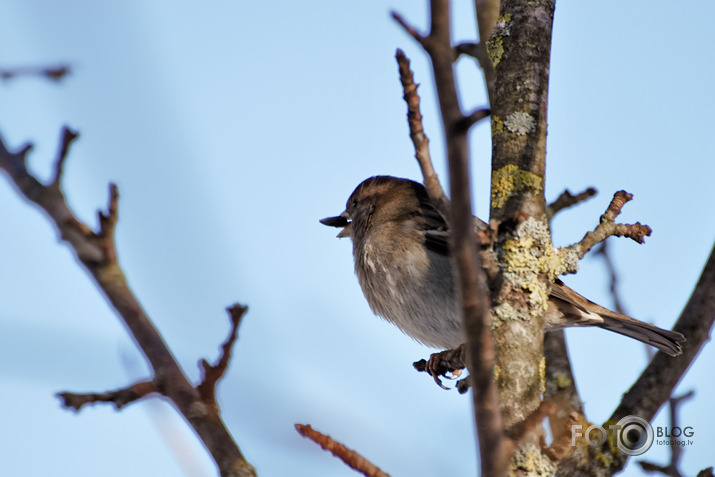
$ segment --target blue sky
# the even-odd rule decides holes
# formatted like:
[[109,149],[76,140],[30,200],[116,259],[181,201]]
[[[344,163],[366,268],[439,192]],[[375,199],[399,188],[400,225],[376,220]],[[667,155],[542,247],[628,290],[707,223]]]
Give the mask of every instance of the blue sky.
[[[117,182],[121,196],[117,238],[121,262],[131,285],[189,375],[196,380],[200,357],[215,358],[229,326],[224,308],[237,301],[249,305],[228,375],[218,389],[226,425],[261,475],[356,475],[293,431],[293,423],[308,423],[355,448],[393,475],[475,475],[476,465],[469,398],[438,389],[430,379],[413,371],[410,363],[431,353],[371,314],[353,274],[350,244],[316,221],[340,212],[354,186],[371,175],[387,174],[420,179],[407,129],[394,55],[399,46],[412,58],[423,101],[425,126],[441,177],[445,177],[441,132],[427,58],[388,16],[393,8],[421,29],[427,22],[426,2],[227,2],[57,2],[26,0],[0,5],[0,66],[72,64],[72,75],[59,85],[31,78],[0,84],[0,134],[12,148],[34,141],[30,165],[39,177],[49,177],[62,124],[81,131],[66,166],[65,189],[70,205],[93,227],[97,208],[106,206],[108,181]],[[715,239],[711,179],[715,173],[712,93],[715,5],[704,0],[682,4],[642,1],[557,4],[552,56],[546,194],[552,200],[565,188],[577,192],[594,185],[598,197],[555,218],[554,243],[569,245],[594,226],[616,190],[625,189],[634,194],[621,219],[648,223],[655,231],[643,246],[622,239],[612,244],[626,306],[633,316],[670,328],[684,305]],[[76,414],[60,409],[54,392],[111,390],[146,376],[147,369],[126,331],[43,216],[20,199],[6,180],[0,180],[0,331],[0,375],[3,381],[0,455],[6,475],[182,475],[169,445],[190,460],[194,475],[214,475],[213,465],[188,427],[160,400],[135,404],[120,413],[99,405]],[[569,330],[569,347],[589,420],[603,423],[647,361],[641,344],[600,330]],[[686,449],[682,469],[689,476],[712,464],[715,418],[711,411],[713,350],[706,348],[679,388],[698,393],[682,408],[682,425],[695,426],[694,445]],[[476,209],[485,218],[489,184],[489,134],[485,122],[471,134]],[[566,283],[595,301],[610,305],[603,263],[590,256]],[[480,72],[469,59],[457,63],[464,110],[486,105]],[[454,17],[457,39],[475,37],[471,2],[455,2]],[[669,449],[656,445],[643,457],[665,463]],[[642,475],[632,462],[624,475]]]

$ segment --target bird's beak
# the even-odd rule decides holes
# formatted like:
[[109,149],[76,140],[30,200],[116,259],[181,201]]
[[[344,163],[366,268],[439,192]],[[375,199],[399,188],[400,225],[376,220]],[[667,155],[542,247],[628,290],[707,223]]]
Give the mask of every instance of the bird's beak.
[[343,229],[337,234],[338,238],[350,237],[350,220],[349,215],[346,210],[338,216],[332,217],[327,217],[320,220],[320,224],[321,223],[327,226],[338,227]]

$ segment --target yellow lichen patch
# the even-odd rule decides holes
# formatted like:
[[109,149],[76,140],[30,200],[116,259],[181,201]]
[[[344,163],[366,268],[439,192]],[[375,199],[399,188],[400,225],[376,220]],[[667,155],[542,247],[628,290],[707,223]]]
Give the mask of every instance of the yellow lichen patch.
[[540,392],[543,394],[546,390],[546,360],[544,356],[542,356],[539,365],[540,388]]
[[613,462],[613,456],[609,454],[601,452],[595,452],[595,460],[602,466],[606,468],[610,467]]
[[557,373],[555,376],[555,382],[558,389],[564,389],[571,386],[573,382],[569,377],[562,373]]
[[[551,281],[561,274],[566,272],[570,266],[568,254],[553,247],[548,228],[545,221],[530,217],[519,225],[514,238],[505,241],[501,248],[505,266],[506,280],[510,282],[513,288],[518,288],[529,291],[529,300],[532,316],[537,316],[547,309],[549,298],[549,294],[543,280],[544,275]],[[499,310],[504,312],[509,310]]]
[[494,67],[498,65],[504,52],[503,44],[503,40],[501,36],[494,36],[488,40],[487,45],[487,52],[490,59]]
[[540,177],[528,171],[523,170],[513,164],[509,164],[499,169],[493,173],[491,191],[491,206],[494,208],[501,208],[514,193],[527,190],[538,192],[542,190],[542,181]]
[[495,364],[494,366],[493,377],[494,381],[498,381],[501,371],[499,365]]
[[525,443],[516,449],[511,462],[510,475],[524,475],[524,473],[533,476],[545,477],[554,475],[556,468],[554,463],[543,453],[539,447],[532,443]]
[[500,62],[504,52],[503,39],[504,37],[509,36],[511,27],[511,14],[505,14],[497,19],[493,32],[486,45],[488,55],[494,67],[496,67]]
[[502,120],[497,116],[493,114],[491,117],[492,135],[493,137],[502,134],[504,130],[504,124]]

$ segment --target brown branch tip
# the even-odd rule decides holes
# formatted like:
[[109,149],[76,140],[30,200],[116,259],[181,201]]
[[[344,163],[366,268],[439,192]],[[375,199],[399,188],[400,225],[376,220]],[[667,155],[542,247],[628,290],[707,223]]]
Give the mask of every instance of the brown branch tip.
[[401,15],[392,10],[391,15],[394,20],[403,27],[403,29],[419,43],[424,46],[424,42],[426,41],[426,37],[419,33],[415,28],[408,24],[404,18]]
[[238,329],[242,318],[249,308],[239,304],[235,304],[227,309],[231,322],[231,328],[228,337],[222,345],[220,356],[214,365],[209,364],[205,359],[202,359],[199,364],[203,374],[201,383],[196,388],[204,401],[215,403],[215,391],[217,383],[223,376],[227,369],[231,357],[232,349],[236,341]]
[[410,61],[402,50],[398,48],[396,55],[401,83],[403,87],[403,98],[408,108],[408,125],[415,152],[415,157],[420,167],[428,194],[442,216],[448,221],[448,201],[433,165],[429,149],[429,139],[424,131],[420,106],[421,100],[417,91],[419,85],[414,82],[414,74],[410,68]]
[[77,393],[65,392],[57,393],[56,396],[62,400],[62,406],[69,409],[79,412],[84,405],[102,402],[114,404],[117,410],[119,410],[128,404],[158,391],[152,381],[141,381],[124,388],[118,390],[101,393]]
[[597,194],[597,190],[591,187],[580,193],[575,195],[574,195],[567,189],[553,202],[547,206],[547,214],[550,219],[562,210],[569,208],[589,199]]
[[54,175],[50,185],[59,188],[63,171],[64,163],[68,155],[71,144],[79,137],[79,133],[70,129],[71,128],[65,126],[62,131],[62,135],[57,157],[55,161]]
[[577,253],[579,258],[583,258],[594,246],[611,236],[623,237],[627,237],[639,243],[644,243],[644,239],[652,233],[652,229],[648,226],[637,222],[634,224],[625,224],[615,223],[615,218],[620,214],[623,207],[628,201],[632,200],[633,195],[624,191],[619,191],[614,194],[613,199],[604,213],[601,217],[599,225],[592,231],[585,234],[584,238],[579,242],[566,248],[568,250],[572,250]]
[[295,424],[295,428],[300,435],[309,439],[320,445],[322,449],[329,451],[336,457],[340,459],[351,468],[369,477],[389,477],[389,475],[383,471],[374,464],[355,451],[334,440],[329,436],[321,433],[315,430],[309,425]]

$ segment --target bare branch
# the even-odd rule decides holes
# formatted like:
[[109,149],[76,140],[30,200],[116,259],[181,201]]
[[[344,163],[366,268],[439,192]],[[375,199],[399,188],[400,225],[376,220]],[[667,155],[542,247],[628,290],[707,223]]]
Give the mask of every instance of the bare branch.
[[4,80],[8,80],[24,76],[34,76],[43,78],[58,82],[65,78],[71,71],[69,65],[61,65],[54,67],[22,67],[11,69],[0,69],[0,78]]
[[384,472],[357,452],[348,448],[330,437],[315,430],[309,425],[295,424],[295,428],[301,436],[308,438],[320,445],[322,449],[327,450],[340,459],[351,468],[359,472],[368,477],[390,477]]
[[[670,398],[675,387],[709,339],[715,320],[715,246],[705,265],[699,280],[690,298],[673,329],[687,337],[687,341],[683,345],[683,354],[674,359],[659,350],[629,391],[625,393],[619,405],[607,422],[617,422],[625,416],[634,415],[650,421],[658,411]],[[564,459],[559,465],[559,475],[580,475],[591,470],[581,468],[585,464],[579,460]],[[617,472],[625,466],[627,456],[618,453],[609,463],[608,470],[611,474]]]
[[[439,100],[441,117],[444,125],[449,170],[451,205],[446,215],[450,228],[450,253],[460,310],[467,338],[466,356],[474,391],[473,398],[476,425],[481,457],[481,473],[484,477],[505,475],[511,449],[504,437],[497,386],[494,377],[495,350],[491,332],[490,299],[486,284],[486,277],[481,265],[472,211],[469,172],[468,130],[473,123],[486,116],[485,109],[465,117],[460,107],[453,67],[454,53],[451,43],[449,0],[430,0],[430,31],[427,37],[420,35],[397,14],[392,15],[423,47],[430,56]],[[409,71],[409,64],[400,71]]]
[[543,452],[554,462],[558,462],[568,455],[573,452],[574,448],[572,444],[572,430],[574,426],[578,424],[579,419],[579,414],[571,411],[566,419],[559,419],[559,414],[563,413],[563,410],[548,416],[551,422],[561,422],[561,427],[551,427],[554,432],[554,438],[551,445]]
[[410,61],[402,50],[398,49],[396,54],[401,82],[403,87],[403,97],[408,107],[408,123],[411,137],[415,150],[415,155],[422,172],[425,186],[431,199],[442,216],[448,220],[449,208],[449,202],[442,188],[437,174],[432,163],[429,148],[429,140],[424,131],[420,106],[420,98],[417,92],[418,85],[414,83],[414,75],[410,68]]
[[507,430],[507,436],[512,440],[517,442],[521,440],[530,432],[540,426],[542,421],[548,416],[554,414],[558,411],[558,407],[555,403],[548,400],[543,400],[537,408],[528,416],[522,421],[516,424]]
[[118,390],[101,393],[77,393],[65,392],[57,393],[57,397],[61,398],[63,407],[71,409],[78,412],[84,405],[102,402],[113,403],[118,411],[128,404],[145,397],[150,394],[158,392],[153,381],[140,381],[129,386]]
[[[599,225],[592,232],[587,232],[581,241],[565,248],[567,252],[572,251],[576,253],[580,259],[594,246],[611,236],[624,237],[628,237],[639,243],[643,243],[645,236],[649,236],[652,232],[651,228],[638,222],[634,224],[621,224],[615,223],[615,219],[620,213],[622,208],[628,201],[632,200],[633,196],[625,191],[619,191],[615,193],[613,198],[607,209],[601,217]],[[576,270],[568,270],[572,272]]]
[[[22,195],[45,211],[58,230],[63,240],[67,242],[117,312],[151,365],[154,377],[152,382],[157,392],[169,398],[192,426],[211,454],[223,476],[255,475],[255,470],[246,460],[222,421],[215,406],[206,406],[196,388],[191,384],[129,286],[118,262],[114,239],[114,232],[118,213],[118,193],[115,185],[110,185],[110,195],[107,213],[99,213],[99,230],[94,232],[79,220],[68,206],[62,191],[62,172],[69,145],[77,135],[65,128],[55,167],[55,176],[49,185],[42,185],[27,169],[26,155],[30,148],[26,146],[16,153],[9,152],[4,143],[0,142],[0,169],[5,170],[11,181]],[[61,395],[68,405],[79,409],[85,403],[105,399],[127,399],[127,393],[105,395],[74,395],[68,392]]]
[[495,67],[487,52],[487,46],[499,16],[500,4],[500,0],[474,0],[477,20],[479,39],[475,56],[478,60],[483,71],[490,105],[494,104],[495,86],[496,80]]
[[[642,469],[647,472],[658,472],[671,477],[682,477],[679,466],[682,456],[683,448],[681,444],[670,445],[671,459],[667,466],[662,466],[651,462],[643,461],[638,462]],[[692,390],[687,393],[677,397],[673,397],[669,399],[670,417],[670,428],[673,429],[679,427],[678,418],[678,406],[683,402],[695,396]]]
[[571,207],[596,195],[597,193],[596,188],[589,188],[584,191],[574,196],[569,190],[565,190],[556,200],[547,206],[547,215],[550,220],[559,212],[567,208]]
[[203,372],[202,382],[196,387],[205,402],[215,405],[216,401],[215,395],[217,382],[221,379],[227,370],[230,359],[233,346],[237,338],[237,332],[243,315],[247,312],[248,307],[236,304],[226,310],[229,312],[231,323],[231,329],[228,337],[222,346],[221,354],[215,365],[211,365],[205,360],[201,360],[200,365]]
[[65,160],[69,152],[69,148],[74,140],[78,138],[78,133],[68,128],[63,128],[61,143],[55,163],[54,175],[50,185],[59,188]]
[[[629,315],[625,311],[618,287],[618,276],[612,259],[609,253],[608,244],[608,240],[604,240],[600,245],[600,246],[595,253],[602,256],[608,272],[609,278],[609,288],[613,301],[614,310],[619,313]],[[647,353],[653,350],[650,347],[646,346]]]
[[393,11],[391,14],[394,20],[403,27],[406,32],[411,36],[420,44],[424,47],[428,39],[428,38],[420,34],[415,28],[408,24],[404,18],[399,14]]
[[544,399],[558,404],[559,412],[548,415],[550,428],[554,439],[548,454],[552,460],[561,460],[571,448],[571,432],[574,416],[583,415],[583,406],[576,386],[572,368],[563,330],[557,330],[544,334],[544,355],[546,360],[545,375],[545,386]]
[[482,108],[474,111],[467,116],[463,117],[455,126],[456,128],[466,130],[470,130],[471,126],[484,119],[490,115],[490,110],[487,108]]

